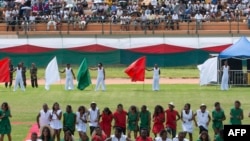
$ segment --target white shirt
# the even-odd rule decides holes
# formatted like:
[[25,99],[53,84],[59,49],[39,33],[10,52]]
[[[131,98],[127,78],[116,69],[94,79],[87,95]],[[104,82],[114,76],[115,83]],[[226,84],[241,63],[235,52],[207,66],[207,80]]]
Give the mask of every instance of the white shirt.
[[98,71],[97,69],[98,73],[97,77],[100,78],[104,78],[104,76],[103,67],[99,68],[98,66]]
[[90,119],[89,126],[94,126],[95,128],[98,124],[98,120],[97,122],[98,118],[99,109],[96,107],[95,111],[94,109],[93,111],[91,107],[89,110],[89,117]]
[[155,78],[159,78],[159,73],[160,69],[158,67],[157,70],[154,66],[153,71],[153,77]]
[[203,18],[202,14],[196,14],[195,17],[196,20],[202,20]]
[[48,109],[46,113],[45,112],[42,108],[39,113],[40,113],[40,115],[39,122],[41,127],[46,126],[44,125],[49,125],[50,121],[49,116],[50,118],[51,113]]
[[16,69],[16,78],[22,78],[22,68],[18,69],[17,67]]
[[[173,138],[173,141],[179,141],[178,137],[174,137],[176,138]],[[183,141],[190,141],[188,139],[184,138]]]
[[203,114],[200,109],[198,110],[197,111],[197,122],[198,126],[202,126],[207,129],[208,129],[207,123],[209,120],[208,116],[209,114],[208,110],[207,112],[206,110]]
[[115,135],[111,135],[111,141],[126,141],[127,136],[125,135],[121,135],[121,138],[119,140]]
[[178,14],[173,14],[172,16],[172,20],[178,20]]
[[72,71],[72,69],[70,68],[65,68],[66,77],[69,78],[73,78]]

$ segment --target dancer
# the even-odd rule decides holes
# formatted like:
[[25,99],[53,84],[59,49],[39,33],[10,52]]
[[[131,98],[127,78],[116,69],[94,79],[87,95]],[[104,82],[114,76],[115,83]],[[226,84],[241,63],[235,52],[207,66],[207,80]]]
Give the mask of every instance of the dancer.
[[0,115],[0,141],[4,141],[4,135],[6,135],[7,133],[8,141],[12,141],[11,132],[11,126],[10,119],[8,119],[12,117],[11,112],[9,106],[7,102],[3,102],[1,106]]
[[100,124],[101,129],[102,129],[107,136],[107,138],[109,138],[111,134],[111,124],[113,120],[113,115],[109,108],[108,107],[104,108],[104,109],[101,115],[100,116],[101,119]]
[[233,125],[240,125],[243,123],[241,122],[244,118],[243,113],[243,108],[242,110],[240,101],[236,100],[234,103],[234,107],[230,110],[230,123]]
[[159,91],[159,86],[160,72],[161,74],[160,69],[156,63],[154,66],[154,68],[150,69],[145,69],[148,71],[153,71],[153,79],[152,90],[155,91]]
[[86,133],[87,129],[88,113],[86,110],[87,109],[83,106],[81,106],[78,108],[78,112],[76,112],[76,128],[79,134],[79,136],[81,140],[85,140],[87,139],[87,135]]
[[89,115],[89,122],[90,134],[91,136],[94,130],[98,125],[100,113],[99,108],[98,108],[96,103],[94,102],[93,101],[90,105],[90,107],[88,111]]
[[54,133],[53,129],[49,126],[45,126],[41,127],[40,137],[39,138],[43,141],[54,141],[53,137]]
[[165,111],[166,115],[166,129],[172,136],[173,139],[176,136],[177,122],[180,118],[180,116],[177,110],[174,109],[175,107],[173,102],[170,102],[168,105],[168,109]]
[[115,114],[113,114],[115,123],[114,124],[115,127],[119,127],[122,131],[125,136],[126,134],[126,125],[127,119],[126,121],[127,113],[124,109],[123,111],[123,106],[122,104],[118,104],[117,106],[117,110],[113,113]]
[[140,115],[139,113],[140,125],[140,130],[143,129],[147,129],[148,132],[148,136],[150,136],[151,122],[151,114],[149,110],[147,110],[147,106],[146,105],[142,105]]
[[182,129],[184,132],[186,137],[187,132],[189,136],[189,141],[193,141],[193,134],[192,136],[193,130],[193,113],[191,109],[191,105],[188,103],[186,103],[183,110],[182,109],[181,115],[182,125]]
[[66,73],[65,88],[65,90],[73,90],[74,88],[73,79],[75,79],[75,75],[72,68],[71,69],[70,64],[67,64],[66,68],[62,71],[59,72],[62,73]]
[[98,71],[96,83],[95,91],[98,91],[101,84],[102,90],[103,91],[107,90],[106,89],[105,82],[105,70],[102,64],[103,63],[99,63],[97,68],[90,68],[90,70],[97,70]]
[[138,128],[139,114],[139,112],[136,107],[137,106],[132,105],[129,110],[128,115],[128,122],[127,120],[128,124],[128,138],[131,138],[131,132],[134,132],[134,139],[137,139],[137,133],[139,129],[138,130],[139,126]]
[[31,65],[30,72],[31,81],[31,85],[34,89],[36,87],[37,88],[38,87],[37,76],[37,68],[35,64],[36,63],[32,63]]
[[50,119],[51,120],[50,125],[52,129],[54,129],[53,139],[54,141],[57,137],[57,141],[60,141],[60,135],[62,127],[61,119],[62,115],[62,111],[61,111],[58,103],[56,101],[53,105],[51,114]]
[[218,133],[219,135],[219,132],[222,128],[223,130],[223,121],[226,120],[226,115],[225,117],[224,111],[221,107],[219,102],[215,102],[214,107],[215,107],[213,111],[212,112],[212,121],[213,123],[212,125],[214,132],[215,137]]
[[168,133],[165,129],[161,131],[158,137],[155,138],[155,141],[172,141],[172,139],[168,137]]
[[69,130],[71,134],[74,135],[76,122],[76,115],[77,114],[73,113],[71,105],[67,105],[66,107],[66,111],[63,115],[63,126],[64,136],[64,140],[66,140],[67,133]]
[[[199,132],[200,134],[204,131],[208,132],[208,126],[211,120],[211,115],[210,117],[209,111],[206,110],[207,106],[205,104],[201,104],[200,109],[196,111],[198,112],[194,113],[193,118],[193,119],[195,123],[196,127],[199,127]],[[197,121],[196,123],[196,118],[195,118],[197,115]]]
[[45,103],[42,108],[38,114],[36,119],[37,121],[38,128],[41,129],[41,127],[45,126],[50,124],[50,119],[51,111],[49,111],[48,105]]
[[22,66],[20,62],[17,67],[17,68],[14,69],[15,72],[16,70],[16,76],[15,80],[16,78],[14,87],[13,92],[14,90],[15,92],[20,84],[21,89],[24,91],[25,91],[24,84],[22,76],[22,71],[23,73],[22,68]]
[[154,122],[153,125],[152,132],[154,133],[154,137],[157,137],[157,133],[158,135],[164,128],[165,117],[163,107],[160,105],[156,105],[155,110],[154,108],[153,121]]

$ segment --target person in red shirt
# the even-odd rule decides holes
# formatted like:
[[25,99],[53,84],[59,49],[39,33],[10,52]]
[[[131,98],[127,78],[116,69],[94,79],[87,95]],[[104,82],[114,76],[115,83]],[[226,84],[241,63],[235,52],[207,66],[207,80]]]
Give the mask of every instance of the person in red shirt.
[[99,127],[95,127],[95,129],[92,134],[92,141],[104,141],[108,138],[107,137],[103,130],[98,126]]
[[154,108],[153,121],[154,122],[153,124],[152,133],[153,131],[155,138],[157,135],[158,134],[164,129],[164,127],[165,117],[163,107],[160,105],[156,105],[155,110]]
[[148,136],[148,132],[147,129],[141,129],[140,132],[140,136],[136,138],[136,141],[153,141],[153,139],[152,138]]
[[169,132],[172,136],[173,139],[176,135],[177,122],[180,118],[180,116],[178,112],[179,111],[174,110],[174,106],[175,107],[173,102],[171,102],[168,104],[169,108],[165,111],[166,115],[166,128],[168,132]]
[[105,108],[104,108],[103,112],[100,116],[101,119],[100,126],[104,132],[107,136],[109,138],[111,134],[111,124],[113,119],[113,115],[109,108],[107,107]]
[[117,106],[117,110],[114,112],[113,116],[115,121],[114,126],[116,127],[120,127],[122,130],[124,135],[126,135],[126,119],[127,113],[124,109],[123,111],[123,106],[122,104],[118,104]]

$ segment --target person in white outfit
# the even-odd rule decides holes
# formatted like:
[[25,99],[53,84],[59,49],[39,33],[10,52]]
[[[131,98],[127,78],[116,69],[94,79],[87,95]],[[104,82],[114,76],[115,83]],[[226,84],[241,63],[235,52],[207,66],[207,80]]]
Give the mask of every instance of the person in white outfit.
[[70,64],[67,64],[67,67],[62,71],[59,72],[64,73],[66,74],[65,85],[65,90],[73,90],[74,88],[73,79],[75,79],[75,75],[72,68],[71,69]]
[[48,126],[50,123],[50,118],[51,112],[50,112],[47,104],[45,104],[47,103],[43,104],[43,107],[40,111],[37,116],[37,124],[39,129],[41,129],[41,127],[46,126]]
[[222,71],[223,73],[221,81],[221,90],[228,90],[229,86],[228,84],[229,82],[229,72],[230,68],[227,61],[224,61],[224,65],[222,67]]
[[157,136],[155,139],[155,141],[172,141],[172,139],[168,137],[168,134],[167,130],[163,129],[160,133],[159,135],[161,136]]
[[188,132],[189,136],[189,140],[192,141],[193,139],[192,135],[193,131],[193,113],[191,109],[191,105],[188,103],[186,103],[183,110],[182,109],[181,115],[182,125],[182,129],[185,133],[186,135]]
[[148,71],[153,71],[153,79],[152,90],[155,91],[159,91],[159,86],[160,72],[161,74],[160,69],[156,63],[154,66],[154,68],[150,69],[145,69]]
[[59,103],[55,102],[53,105],[50,117],[50,126],[54,131],[53,138],[55,141],[57,137],[57,140],[60,140],[60,135],[62,127],[61,119],[62,117],[62,110],[60,110]]
[[123,134],[123,132],[122,128],[118,127],[115,127],[115,134],[113,135],[111,135],[111,137],[106,139],[105,141],[131,141],[131,139],[127,137],[127,136]]
[[106,89],[105,82],[105,71],[103,66],[102,63],[99,63],[97,68],[89,68],[92,70],[97,70],[98,73],[97,76],[96,84],[95,91],[98,91],[101,84],[102,90],[103,91],[107,90]]
[[88,112],[87,112],[85,107],[84,106],[80,106],[78,109],[78,112],[76,112],[76,130],[78,131],[80,139],[83,140],[85,140],[87,137],[86,130],[87,132],[87,126],[88,116]]
[[90,105],[90,107],[88,111],[89,117],[89,122],[90,134],[91,136],[93,132],[96,127],[98,127],[100,112],[98,108],[96,103],[94,102],[93,101]]
[[[199,133],[203,132],[204,131],[208,132],[208,127],[211,120],[211,115],[210,117],[209,111],[206,110],[206,108],[207,108],[205,104],[201,104],[200,109],[196,111],[198,112],[194,113],[193,118],[193,119],[195,123],[196,127],[199,127]],[[195,117],[197,116],[197,121]]]
[[13,92],[14,90],[15,92],[20,85],[21,90],[25,91],[23,80],[22,75],[22,67],[21,63],[19,63],[17,68],[13,70],[15,71],[12,72],[16,71],[16,75],[14,88]]

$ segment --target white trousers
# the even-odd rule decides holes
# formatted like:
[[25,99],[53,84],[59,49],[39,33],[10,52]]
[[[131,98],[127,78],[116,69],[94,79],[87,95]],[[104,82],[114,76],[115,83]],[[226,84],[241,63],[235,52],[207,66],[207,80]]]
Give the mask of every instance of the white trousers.
[[107,90],[106,89],[105,82],[103,77],[97,77],[96,85],[95,90],[95,91],[99,90],[100,84],[101,86],[103,91]]
[[66,77],[65,82],[65,90],[73,90],[74,89],[73,78],[69,77]]
[[159,77],[153,77],[153,81],[152,88],[153,91],[158,91],[159,89]]
[[22,77],[16,77],[14,88],[14,91],[16,91],[19,86],[20,83],[20,86],[21,90],[25,91],[25,90]]

